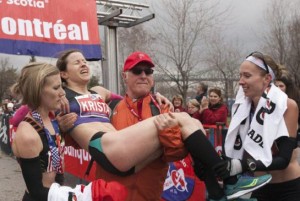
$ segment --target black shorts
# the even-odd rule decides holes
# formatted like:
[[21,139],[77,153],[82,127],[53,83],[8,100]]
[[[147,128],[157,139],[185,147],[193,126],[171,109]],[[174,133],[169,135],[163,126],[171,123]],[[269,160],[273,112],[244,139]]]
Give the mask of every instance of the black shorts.
[[285,182],[280,183],[268,184],[265,186],[253,192],[251,197],[253,198],[257,198],[258,201],[299,201],[300,199],[300,176],[299,178]]

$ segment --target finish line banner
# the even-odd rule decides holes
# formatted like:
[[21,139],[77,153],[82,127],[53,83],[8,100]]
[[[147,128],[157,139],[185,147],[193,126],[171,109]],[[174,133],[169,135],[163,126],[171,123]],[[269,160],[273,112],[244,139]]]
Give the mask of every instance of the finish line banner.
[[83,52],[87,59],[94,60],[98,60],[102,57],[101,52],[99,35],[95,0],[10,0],[0,0],[0,53],[23,55],[31,55],[49,57],[56,57],[58,52],[68,49],[79,49]]

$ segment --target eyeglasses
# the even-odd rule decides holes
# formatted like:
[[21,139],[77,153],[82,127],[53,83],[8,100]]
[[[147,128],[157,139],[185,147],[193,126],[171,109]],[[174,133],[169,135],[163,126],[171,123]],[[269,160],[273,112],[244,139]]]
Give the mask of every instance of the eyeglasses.
[[264,57],[264,55],[260,52],[257,51],[253,52],[246,57],[247,58],[251,56],[253,56],[263,61],[263,63],[267,73],[267,74],[271,73],[269,71],[268,65],[267,65],[265,60]]
[[138,68],[134,68],[130,70],[133,74],[138,75],[139,75],[143,72],[145,72],[146,75],[150,75],[153,74],[154,70],[151,68],[144,68],[146,69]]

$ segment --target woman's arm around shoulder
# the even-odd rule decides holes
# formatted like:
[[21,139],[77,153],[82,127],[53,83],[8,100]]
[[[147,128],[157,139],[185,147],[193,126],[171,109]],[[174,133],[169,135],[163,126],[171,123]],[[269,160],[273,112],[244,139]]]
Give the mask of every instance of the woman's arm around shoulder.
[[41,139],[39,135],[36,131],[29,123],[22,121],[19,125],[12,145],[13,151],[16,156],[16,157],[27,158],[33,158],[38,156],[41,151],[43,147]]
[[298,121],[299,109],[296,102],[294,100],[290,99],[288,99],[287,104],[287,109],[285,113],[284,112],[284,117],[285,121],[290,137],[296,137],[297,133],[298,125]]
[[116,99],[120,100],[124,98],[123,97],[117,94],[113,93],[107,89],[103,87],[99,86],[95,86],[90,89],[90,90],[94,91],[100,95],[106,103],[108,103],[112,100]]

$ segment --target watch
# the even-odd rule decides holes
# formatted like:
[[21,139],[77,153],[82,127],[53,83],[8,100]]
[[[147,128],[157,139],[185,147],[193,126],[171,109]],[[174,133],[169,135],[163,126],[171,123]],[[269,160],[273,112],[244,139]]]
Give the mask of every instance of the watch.
[[251,171],[255,171],[256,169],[256,164],[254,160],[252,159],[247,159],[247,160],[248,169]]

